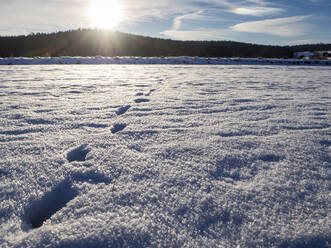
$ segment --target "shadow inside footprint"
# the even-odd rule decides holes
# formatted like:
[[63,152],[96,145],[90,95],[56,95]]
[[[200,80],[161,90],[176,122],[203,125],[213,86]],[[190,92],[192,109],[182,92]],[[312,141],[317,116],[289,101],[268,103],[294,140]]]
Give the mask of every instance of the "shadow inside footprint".
[[130,107],[132,106],[130,105],[126,105],[128,106],[124,106],[118,109],[116,112],[117,115],[121,115],[127,112]]
[[8,174],[8,172],[0,168],[0,179],[3,175],[4,176]]
[[331,141],[329,140],[323,140],[319,142],[321,143],[320,144],[325,146],[329,146],[327,147],[331,146]]
[[134,100],[136,104],[137,103],[149,102],[150,100],[146,98],[138,98]]
[[265,162],[278,162],[283,159],[281,156],[274,154],[261,154],[259,157],[259,159]]
[[71,150],[67,153],[67,159],[69,162],[78,161],[85,161],[86,159],[87,154],[91,151],[89,150],[91,149],[87,148],[87,144],[84,144]]
[[112,130],[111,128],[111,133],[115,134],[116,133],[123,130],[127,125],[128,124],[122,123],[118,124],[114,124]]
[[24,220],[33,228],[37,228],[42,226],[44,222],[57,212],[67,205],[67,203],[73,199],[78,195],[78,191],[72,187],[71,182],[67,180],[61,182],[56,186],[49,192],[44,195],[41,199],[34,201],[31,205],[26,208],[25,213]]
[[287,248],[291,247],[296,248],[313,248],[311,247],[318,248],[325,248],[330,247],[329,245],[331,241],[331,238],[327,236],[322,235],[318,235],[316,236],[312,236],[304,237],[293,240],[287,240],[282,242],[278,247],[281,248]]

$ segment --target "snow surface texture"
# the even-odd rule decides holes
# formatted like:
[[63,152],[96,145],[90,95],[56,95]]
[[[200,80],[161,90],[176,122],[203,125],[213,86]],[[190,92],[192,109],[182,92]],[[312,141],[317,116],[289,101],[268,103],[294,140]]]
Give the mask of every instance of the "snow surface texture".
[[70,66],[43,65],[39,66],[0,66],[0,247],[305,247],[331,247],[330,199],[331,131],[330,111],[331,101],[331,72],[328,67],[227,65],[223,66],[139,65],[102,65],[96,66],[76,65]]
[[192,57],[104,57],[99,56],[95,57],[44,57],[26,58],[22,57],[6,58],[0,58],[0,65],[31,65],[54,64],[180,64],[203,65],[299,65],[322,66],[331,66],[331,61],[327,60],[320,60],[280,59],[252,58],[214,58]]

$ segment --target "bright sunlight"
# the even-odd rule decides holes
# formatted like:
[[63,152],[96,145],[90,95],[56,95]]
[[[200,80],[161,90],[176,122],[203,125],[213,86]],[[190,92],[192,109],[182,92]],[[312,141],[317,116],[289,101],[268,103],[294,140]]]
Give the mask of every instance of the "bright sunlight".
[[89,10],[89,16],[93,24],[94,25],[98,28],[105,29],[111,29],[115,27],[123,20],[123,16],[124,16],[122,8],[118,0],[93,0],[91,6]]

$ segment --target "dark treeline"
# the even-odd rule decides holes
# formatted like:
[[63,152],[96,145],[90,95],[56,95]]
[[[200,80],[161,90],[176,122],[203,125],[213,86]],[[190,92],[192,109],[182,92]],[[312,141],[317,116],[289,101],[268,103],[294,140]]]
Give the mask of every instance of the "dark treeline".
[[27,57],[44,56],[143,56],[189,56],[212,57],[257,57],[280,58],[292,58],[294,52],[301,51],[331,50],[331,44],[300,45],[298,46],[274,46],[260,45],[229,41],[178,41],[166,39],[153,38],[117,32],[86,29],[69,31],[47,34],[37,33],[24,36],[0,37],[0,57],[14,57],[23,56]]

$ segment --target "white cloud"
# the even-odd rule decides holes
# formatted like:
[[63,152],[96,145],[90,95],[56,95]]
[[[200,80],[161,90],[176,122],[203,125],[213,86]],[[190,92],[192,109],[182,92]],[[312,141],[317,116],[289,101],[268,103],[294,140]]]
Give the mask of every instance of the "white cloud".
[[198,30],[167,30],[160,33],[163,34],[163,35],[172,39],[179,40],[234,40],[225,36],[224,35],[229,32],[226,30],[218,30],[204,29],[200,29]]
[[86,13],[87,6],[87,1],[70,0],[65,3],[61,0],[44,1],[40,0],[26,0],[24,1],[14,0],[0,7],[0,15],[2,19],[7,21],[0,22],[0,35],[8,35],[27,34],[31,32],[52,32],[60,30],[64,30],[82,27],[87,27],[89,24]]
[[331,42],[331,40],[325,40],[309,39],[305,39],[303,40],[295,40],[283,42],[281,42],[281,44],[286,45],[294,45],[311,44],[317,44],[321,43],[330,44]]
[[156,1],[154,0],[121,0],[121,3],[126,14],[126,20],[133,23],[136,22],[142,22],[149,21],[155,19],[164,19],[170,16],[179,15],[189,15],[189,13],[193,13],[198,11],[202,8],[192,5],[192,1],[177,0],[175,5],[173,1],[169,0]]
[[[233,23],[234,19],[221,20],[219,12],[230,12],[237,15],[259,16],[274,15],[285,10],[276,4],[268,0],[176,0],[175,5],[173,0],[164,0],[160,1],[150,0],[119,0],[122,5],[126,17],[121,23],[121,27],[127,27],[133,24],[137,24],[145,22],[152,22],[160,19],[173,21],[173,30],[166,30],[167,36],[176,37],[195,37],[206,38],[210,37],[218,39],[224,37],[214,30],[209,36],[210,29],[201,31],[198,26],[194,27],[186,26],[190,31],[180,31],[185,23],[185,20],[197,20],[202,23],[211,21],[223,23],[231,21]],[[0,2],[7,2],[0,7],[0,15],[5,22],[0,23],[0,34],[7,33],[23,33],[72,29],[80,27],[91,27],[91,22],[87,14],[88,7],[93,0],[27,0],[23,1],[19,0],[0,0]],[[264,33],[269,33],[284,36],[292,36],[306,32],[306,25],[289,22],[289,28],[286,23],[277,25],[269,22],[271,20],[265,20],[262,25],[260,22],[243,23],[232,26],[233,30],[249,32]],[[256,30],[249,27],[253,25],[259,29]],[[25,32],[15,30],[26,30]],[[292,34],[286,35],[286,32]]]
[[176,0],[176,4],[170,0],[154,1],[156,0],[121,0],[121,2],[127,15],[127,21],[134,22],[140,22],[149,21],[152,19],[163,19],[172,16],[179,15],[174,21],[174,29],[179,29],[184,19],[202,19],[200,13],[202,8],[208,9],[210,7],[217,11],[230,12],[239,15],[264,16],[278,14],[284,11],[280,6],[274,8],[275,4],[271,2],[263,0],[189,0],[191,1],[183,0]]
[[[239,15],[260,16],[265,16],[278,14],[286,10],[281,6],[283,5],[273,3],[268,1],[260,0],[246,0],[244,1],[223,1],[217,2],[218,7],[219,6],[223,6],[224,10],[225,11]],[[279,6],[277,7],[274,6]]]
[[175,18],[174,21],[173,25],[173,29],[177,30],[180,29],[180,28],[182,24],[182,20],[187,19],[196,20],[200,19],[204,19],[204,16],[200,15],[204,12],[203,11],[199,11],[191,14],[182,15]]
[[[228,30],[193,28],[186,30],[180,30],[182,27],[185,20],[200,20],[205,22],[211,20],[216,21],[220,21],[216,16],[212,16],[204,15],[204,12],[209,9],[201,10],[186,14],[182,14],[173,19],[173,26],[171,30],[166,30],[160,33],[165,36],[173,39],[184,40],[231,40],[227,36],[226,38],[226,33],[232,35],[233,31],[232,29]],[[211,4],[218,7],[217,10],[219,11],[230,12],[239,15],[263,16],[267,15],[271,15],[279,13],[284,10],[280,8],[267,7],[270,3],[263,0],[230,1],[226,0],[219,1],[215,0],[201,0],[200,2]],[[249,6],[251,7],[246,7],[234,8],[241,4]],[[184,1],[180,1],[180,3],[184,4]]]
[[227,12],[229,12],[240,15],[244,15],[259,16],[273,15],[276,14],[283,12],[284,10],[280,8],[266,7],[240,7],[238,8],[231,9]]
[[269,34],[286,37],[291,37],[303,35],[307,33],[309,25],[301,22],[311,17],[309,14],[305,16],[297,16],[282,18],[269,19],[258,21],[248,22],[237,24],[231,27],[231,29],[241,32],[258,33]]

